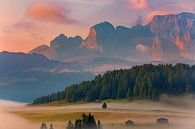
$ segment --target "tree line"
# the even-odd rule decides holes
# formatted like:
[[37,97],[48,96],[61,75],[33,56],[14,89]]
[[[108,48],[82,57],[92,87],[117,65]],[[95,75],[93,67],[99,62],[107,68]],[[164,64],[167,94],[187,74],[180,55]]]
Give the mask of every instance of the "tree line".
[[[94,114],[93,116],[90,112],[89,115],[86,115],[84,112],[79,119],[78,117],[73,124],[69,119],[69,123],[68,121],[66,129],[102,129],[102,126],[100,120],[97,121],[97,124],[94,116]],[[47,126],[47,124],[46,123],[42,123],[40,129],[48,129]],[[53,125],[51,123],[49,129],[54,129]]]
[[82,101],[90,101],[110,99],[119,99],[123,98],[136,99],[142,99],[159,100],[160,95],[164,94],[173,95],[182,95],[192,93],[194,93],[195,89],[195,65],[190,66],[186,64],[175,64],[177,65],[168,64],[162,65],[145,64],[140,66],[135,66],[129,69],[123,69],[119,70],[109,71],[105,74],[96,76],[93,80],[89,81],[84,81],[79,84],[75,84],[67,87],[62,91],[38,98],[32,101],[35,104],[47,103],[55,101],[62,100],[71,102]]

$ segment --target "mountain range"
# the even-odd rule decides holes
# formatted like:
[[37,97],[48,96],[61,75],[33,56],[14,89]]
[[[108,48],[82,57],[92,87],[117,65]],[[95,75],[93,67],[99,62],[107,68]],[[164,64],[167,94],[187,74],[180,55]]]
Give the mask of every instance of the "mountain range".
[[79,36],[72,37],[68,37],[63,34],[61,34],[54,39],[50,42],[50,46],[42,45],[35,48],[28,53],[36,53],[44,55],[51,59],[63,61],[82,58],[87,56],[100,57],[114,58],[126,60],[131,61],[144,62],[161,61],[166,62],[188,60],[195,60],[194,56],[195,38],[195,14],[191,13],[184,12],[179,14],[160,15],[154,16],[151,22],[144,26],[142,25],[136,25],[130,28],[122,26],[118,26],[114,27],[111,23],[107,22],[102,22],[93,26],[90,28],[88,36],[84,40]]
[[119,26],[114,27],[111,23],[105,21],[90,27],[88,36],[84,39],[80,36],[68,37],[63,34],[61,34],[52,40],[49,46],[45,45],[41,45],[33,49],[27,53],[0,52],[0,98],[29,102],[34,98],[64,89],[65,86],[80,82],[86,80],[91,80],[95,75],[104,73],[115,69],[128,68],[132,66],[147,63],[163,64],[168,63],[174,64],[177,63],[183,63],[194,64],[195,60],[194,54],[195,42],[195,14],[185,12],[178,14],[160,15],[154,16],[152,20],[146,25],[136,25],[131,27]]

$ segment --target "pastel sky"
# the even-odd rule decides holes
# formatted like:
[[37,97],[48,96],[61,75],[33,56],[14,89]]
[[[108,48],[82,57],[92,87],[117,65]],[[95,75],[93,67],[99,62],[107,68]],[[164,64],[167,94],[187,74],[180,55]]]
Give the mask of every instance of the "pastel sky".
[[33,48],[39,45],[44,44],[48,45],[51,40],[58,35],[62,33],[68,36],[72,36],[79,35],[84,38],[86,37],[91,26],[102,21],[108,21],[115,25],[123,25],[129,27],[136,24],[141,24],[145,25],[151,20],[154,15],[163,14],[186,12],[191,12],[195,13],[195,0],[0,0],[0,51],[27,52]]

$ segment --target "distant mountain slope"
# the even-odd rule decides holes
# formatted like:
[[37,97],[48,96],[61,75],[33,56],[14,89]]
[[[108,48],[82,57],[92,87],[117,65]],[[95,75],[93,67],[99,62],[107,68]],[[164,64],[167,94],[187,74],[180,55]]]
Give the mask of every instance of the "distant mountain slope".
[[71,64],[58,61],[50,60],[44,56],[42,55],[35,54],[15,53],[5,52],[1,52],[0,55],[0,98],[3,99],[9,99],[19,101],[28,102],[32,101],[32,99],[41,95],[46,94],[60,90],[64,89],[65,86],[85,80],[90,80],[93,76],[92,74],[85,72],[81,72],[80,67]]
[[132,69],[118,70],[108,72],[101,76],[101,75],[96,76],[93,80],[89,81],[83,81],[82,83],[76,84],[70,86],[65,88],[65,90],[46,96],[41,97],[34,100],[33,103],[37,104],[38,103],[49,103],[49,102],[61,100],[74,102],[77,101],[93,101],[97,100],[116,99],[126,98],[133,99],[143,99],[158,100],[162,94],[174,95],[177,96],[195,93],[195,65],[191,66],[185,64],[169,65],[160,65],[144,64],[146,65],[137,66],[130,68]]
[[83,58],[80,59],[72,61],[74,62],[69,62],[72,63],[76,64],[81,67],[83,71],[92,73],[96,75],[99,74],[105,73],[106,71],[110,71],[114,70],[121,69],[129,68],[135,65],[144,64],[141,62],[137,62],[129,61],[121,59],[116,58],[100,57],[87,57]]
[[89,73],[77,73],[73,72],[65,73],[59,73],[47,72],[36,71],[32,72],[20,72],[9,74],[0,74],[0,99],[6,99],[23,102],[30,102],[35,98],[40,96],[49,94],[53,92],[58,92],[56,91],[62,90],[67,86],[73,84],[78,83],[85,80],[91,80],[93,77],[93,75]]
[[157,61],[182,61],[185,59],[191,60],[195,60],[194,54],[195,43],[195,14],[191,13],[183,12],[185,13],[154,16],[151,22],[144,26],[140,25],[136,25],[130,28],[121,26],[114,27],[111,23],[107,22],[102,22],[91,27],[88,35],[84,40],[80,36],[72,37],[68,37],[61,35],[52,40],[49,47],[44,46],[33,49],[30,53],[40,53],[45,55],[53,59],[63,60],[66,59],[82,57],[89,56],[97,56],[113,58],[118,58],[127,60],[146,61],[144,62]]
[[[49,60],[49,59],[42,55],[36,54],[32,54],[18,53],[4,52],[0,52],[0,72],[3,73],[9,73],[29,71],[37,70],[38,71],[48,71],[56,68],[61,67],[65,65],[65,63],[61,63],[63,62]],[[69,66],[67,65],[66,65],[67,67]]]
[[54,53],[50,50],[49,46],[45,45],[41,45],[37,47],[28,52],[30,54],[36,53],[37,54],[43,55],[49,58],[52,58]]

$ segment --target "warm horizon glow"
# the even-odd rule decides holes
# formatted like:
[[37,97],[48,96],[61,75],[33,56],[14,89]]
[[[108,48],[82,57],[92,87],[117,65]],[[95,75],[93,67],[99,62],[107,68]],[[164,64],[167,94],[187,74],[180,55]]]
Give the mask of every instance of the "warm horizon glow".
[[[83,38],[86,38],[91,26],[98,23],[103,21],[107,21],[111,22],[115,26],[119,25],[123,25],[127,27],[131,27],[137,23],[145,25],[151,20],[153,16],[167,14],[171,13],[190,12],[195,13],[195,4],[194,0],[188,0],[188,3],[184,0],[165,0],[161,1],[151,0],[106,0],[93,0],[95,1],[87,0],[74,0],[76,1],[69,0],[63,1],[65,0],[52,1],[54,0],[15,0],[13,5],[13,0],[2,0],[0,3],[0,9],[1,7],[0,16],[1,19],[0,24],[0,51],[27,52],[37,46],[44,44],[49,45],[50,41],[57,36],[62,33],[68,36],[74,36],[79,35]],[[138,50],[145,51],[142,46],[138,46]]]
[[148,0],[129,0],[129,6],[131,6],[136,9],[145,9],[149,8],[150,5],[149,4],[147,1]]

